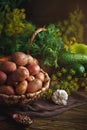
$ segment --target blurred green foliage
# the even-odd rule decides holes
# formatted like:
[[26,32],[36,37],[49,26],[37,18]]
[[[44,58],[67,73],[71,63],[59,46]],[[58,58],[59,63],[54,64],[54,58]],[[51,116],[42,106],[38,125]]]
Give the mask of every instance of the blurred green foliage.
[[16,51],[20,51],[27,52],[28,47],[29,45],[29,41],[31,37],[31,36],[34,32],[36,27],[32,23],[27,21],[26,18],[26,14],[24,9],[20,9],[16,8],[12,10],[8,7],[10,6],[5,6],[5,9],[4,10],[0,12],[0,54],[5,55],[10,55]]
[[[18,8],[23,4],[24,1],[25,3],[25,0],[0,0],[0,10],[3,10],[7,4],[11,9]],[[30,1],[31,0],[26,0],[26,2]]]
[[77,41],[76,40],[81,43],[82,42],[84,42],[84,40],[85,26],[84,21],[85,17],[81,9],[78,8],[74,11],[69,13],[69,15],[67,19],[61,22],[58,22],[58,25],[62,32],[62,36],[64,41],[66,42],[64,43],[71,43],[75,41],[73,40]]

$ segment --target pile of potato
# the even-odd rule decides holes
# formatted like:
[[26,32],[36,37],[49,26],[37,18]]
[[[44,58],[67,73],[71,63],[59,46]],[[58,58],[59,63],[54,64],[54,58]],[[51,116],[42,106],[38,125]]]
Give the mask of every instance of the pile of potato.
[[22,52],[16,52],[7,59],[9,60],[0,61],[0,94],[13,95],[23,95],[28,93],[32,93],[37,91],[42,88],[43,85],[45,81],[45,74],[42,72],[37,60],[37,59],[34,58],[30,55],[26,54]]

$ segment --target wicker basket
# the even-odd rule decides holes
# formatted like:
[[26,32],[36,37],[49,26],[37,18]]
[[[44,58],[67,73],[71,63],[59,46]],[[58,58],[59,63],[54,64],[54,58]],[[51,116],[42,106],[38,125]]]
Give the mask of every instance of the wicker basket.
[[34,43],[33,42],[33,41],[38,33],[43,31],[47,31],[47,29],[43,27],[42,28],[38,28],[33,34],[30,40],[30,44]]
[[42,87],[43,88],[38,91],[33,93],[28,93],[24,95],[19,95],[21,96],[17,95],[11,95],[11,96],[4,94],[0,94],[0,105],[14,106],[13,105],[15,106],[16,105],[22,106],[26,104],[31,103],[41,97],[44,93],[49,87],[50,83],[50,78],[47,73],[42,70],[40,70],[44,73],[45,77],[45,81]]
[[[28,93],[24,95],[11,95],[11,96],[4,94],[0,94],[0,105],[13,106],[17,105],[22,106],[26,104],[31,103],[39,98],[43,96],[44,92],[49,88],[50,82],[50,78],[48,74],[45,70],[42,70],[44,69],[40,66],[41,67],[41,71],[43,72],[45,76],[45,81],[44,79],[45,82],[43,84],[42,89],[39,90],[39,91],[32,93]],[[30,43],[31,45],[33,41],[37,34],[42,31],[46,31],[48,29],[42,28],[38,28],[34,33],[31,38]],[[4,61],[6,59],[7,60],[10,58],[8,57],[3,57],[5,58],[0,58],[0,61]],[[30,53],[28,52],[27,52],[28,54]]]

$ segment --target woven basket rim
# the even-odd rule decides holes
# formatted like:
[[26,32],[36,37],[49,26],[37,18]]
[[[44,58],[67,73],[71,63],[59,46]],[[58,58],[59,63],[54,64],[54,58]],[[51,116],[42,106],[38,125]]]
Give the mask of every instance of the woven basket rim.
[[31,93],[27,93],[24,95],[12,95],[0,94],[0,104],[9,105],[18,105],[16,104],[23,105],[29,103],[30,103],[35,100],[36,100],[41,97],[44,93],[49,87],[50,83],[50,78],[48,74],[44,71],[41,69],[41,70],[45,75],[45,81],[41,89],[35,92]]
[[31,37],[30,42],[30,44],[32,44],[34,40],[38,33],[43,32],[41,31],[46,31],[48,30],[44,27],[39,27],[41,28],[37,28]]

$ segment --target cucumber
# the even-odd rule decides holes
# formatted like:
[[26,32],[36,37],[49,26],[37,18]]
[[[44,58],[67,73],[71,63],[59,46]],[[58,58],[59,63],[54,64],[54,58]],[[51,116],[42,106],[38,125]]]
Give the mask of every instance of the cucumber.
[[85,70],[87,74],[87,64],[84,64]]
[[75,76],[80,76],[80,77],[85,73],[85,69],[84,65],[83,65],[79,63],[74,64],[76,63],[72,64],[68,66],[66,66],[70,69],[74,69],[75,71]]
[[59,64],[64,64],[62,65],[66,64],[64,65],[68,64],[71,64],[78,63],[87,65],[87,55],[81,54],[75,54],[68,52],[62,52],[59,56]]

